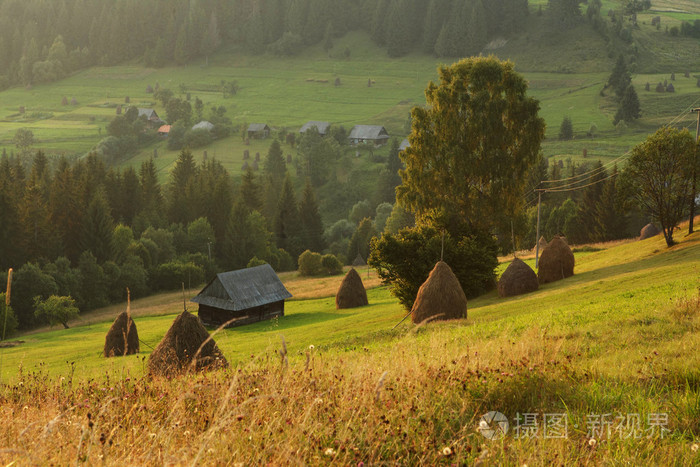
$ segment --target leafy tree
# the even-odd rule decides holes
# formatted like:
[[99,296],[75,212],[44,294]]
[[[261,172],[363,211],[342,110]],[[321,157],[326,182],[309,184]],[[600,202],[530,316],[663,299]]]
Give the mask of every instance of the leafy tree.
[[401,229],[413,227],[415,223],[414,215],[409,211],[403,208],[401,204],[397,203],[393,207],[391,213],[386,222],[384,232],[385,233],[397,234]]
[[375,227],[378,233],[383,232],[387,221],[393,210],[393,206],[389,203],[384,202],[378,205],[376,209],[375,220]]
[[269,246],[273,245],[272,234],[268,231],[265,220],[258,211],[251,211],[240,199],[233,207],[229,220],[225,242],[224,253],[226,264],[233,269],[238,269],[246,267],[252,257],[256,256],[260,258],[265,257]]
[[570,117],[565,116],[562,121],[559,132],[559,139],[564,140],[571,140],[573,137],[573,126]]
[[208,249],[214,246],[215,238],[214,231],[207,218],[201,217],[188,224],[187,229],[187,250],[192,253],[198,252],[203,254],[208,255],[210,250]]
[[579,4],[582,2],[579,0],[548,0],[548,6],[553,24],[561,29],[565,29],[577,24],[582,16]]
[[381,172],[377,186],[377,198],[379,202],[385,202],[393,204],[396,198],[396,187],[401,184],[401,178],[398,171],[404,167],[399,157],[399,141],[394,137],[390,148],[385,169]]
[[12,306],[15,312],[19,324],[19,328],[24,329],[30,328],[35,322],[35,318],[33,310],[33,298],[38,296],[44,299],[57,293],[57,284],[51,275],[44,273],[35,263],[26,263],[13,274],[12,295]]
[[383,283],[390,286],[391,292],[407,310],[411,308],[420,287],[441,256],[454,272],[468,298],[474,297],[493,287],[495,280],[494,270],[498,263],[496,257],[497,247],[491,238],[464,237],[456,240],[449,233],[445,233],[443,244],[441,233],[429,226],[403,230],[397,234],[386,234],[372,242],[372,250],[367,264],[376,269]]
[[403,183],[397,189],[397,200],[416,214],[419,223],[426,223],[449,232],[491,231],[498,228],[510,231],[509,218],[520,209],[524,179],[529,167],[537,161],[541,141],[544,136],[544,120],[538,116],[539,103],[526,95],[527,85],[523,78],[513,70],[513,63],[500,61],[495,58],[473,57],[439,69],[440,84],[430,83],[426,90],[427,107],[414,107],[412,114],[411,146],[400,154],[407,168],[400,172]]
[[317,276],[322,274],[323,270],[322,261],[322,257],[319,253],[311,251],[307,249],[298,257],[298,271],[301,276]]
[[21,154],[24,155],[28,154],[30,149],[34,143],[34,137],[33,133],[30,129],[26,128],[20,128],[15,131],[12,141],[15,145]]
[[377,232],[371,219],[369,218],[364,218],[361,222],[351,238],[348,246],[347,255],[348,260],[351,260],[359,254],[366,260],[368,258],[370,251],[370,243],[372,239],[377,236]]
[[347,218],[356,225],[360,223],[363,219],[368,218],[373,218],[374,212],[368,200],[363,200],[356,203],[352,208]]
[[691,191],[692,178],[691,176],[695,162],[695,141],[687,130],[682,131],[669,127],[663,127],[633,149],[626,171],[633,183],[635,196],[639,202],[661,226],[667,245],[671,246],[675,243],[673,239],[673,231],[686,212]]
[[45,300],[41,300],[40,296],[34,299],[35,312],[35,316],[39,319],[46,322],[52,326],[56,324],[62,324],[66,330],[69,328],[68,321],[76,319],[79,315],[79,309],[75,306],[75,302],[71,297],[52,295]]

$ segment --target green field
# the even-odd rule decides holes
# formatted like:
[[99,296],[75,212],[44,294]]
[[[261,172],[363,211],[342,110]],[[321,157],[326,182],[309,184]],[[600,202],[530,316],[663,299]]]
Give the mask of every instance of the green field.
[[[337,312],[330,296],[288,302],[286,315],[280,319],[217,333],[215,339],[232,366],[227,370],[170,379],[143,376],[150,349],[144,344],[140,355],[108,359],[99,356],[109,322],[20,336],[24,344],[0,350],[3,384],[0,388],[3,451],[0,457],[5,463],[41,463],[104,462],[108,464],[217,463],[346,464],[396,462],[431,464],[484,462],[501,465],[572,465],[576,464],[697,465],[700,431],[700,295],[700,233],[696,232],[669,249],[660,235],[647,240],[618,243],[602,250],[577,253],[575,275],[523,296],[502,299],[492,292],[469,302],[468,319],[417,326],[407,322],[391,330],[405,312],[383,287],[369,290],[370,306]],[[536,432],[523,437],[517,416],[525,414],[556,414],[566,420],[566,436],[549,440]],[[175,301],[167,315],[135,317],[140,337],[149,347],[157,342],[179,310]],[[479,434],[479,416],[493,410],[505,413],[512,426],[504,438],[492,442]],[[605,416],[621,424],[591,425]],[[625,425],[619,419],[640,422]]]
[[[425,103],[423,92],[428,82],[437,78],[436,67],[446,61],[418,53],[392,60],[363,33],[356,32],[339,39],[330,55],[313,46],[297,57],[281,58],[267,54],[253,56],[234,50],[222,51],[210,60],[208,66],[198,62],[187,66],[158,69],[145,68],[134,64],[105,68],[91,68],[59,82],[30,88],[13,88],[0,93],[0,150],[15,151],[11,138],[19,127],[32,129],[38,147],[50,154],[83,155],[106,135],[106,126],[115,114],[115,107],[129,95],[132,105],[155,108],[164,119],[165,112],[146,91],[147,85],[169,88],[181,97],[183,89],[205,102],[205,116],[211,106],[224,105],[235,126],[264,121],[277,130],[295,131],[307,120],[324,120],[349,128],[359,123],[384,125],[393,137],[405,138],[410,108]],[[695,59],[700,53],[700,43],[693,39],[673,37],[648,25],[653,14],[673,22],[674,12],[651,11],[641,15],[635,37],[640,51],[633,80],[642,104],[642,119],[623,130],[612,125],[616,105],[609,95],[600,95],[615,58],[608,55],[604,39],[584,24],[564,33],[552,32],[541,24],[543,17],[530,15],[525,33],[506,41],[495,41],[483,51],[514,62],[530,83],[530,93],[540,101],[547,128],[543,150],[544,156],[582,160],[583,149],[587,149],[590,158],[609,160],[620,156],[654,130],[680,116],[675,124],[692,127],[694,120],[687,110],[700,96],[696,83],[700,70]],[[244,150],[265,155],[270,141],[254,141],[247,147],[239,133],[194,151],[198,160],[206,149],[208,156],[217,158],[233,174],[240,174]],[[158,152],[156,163],[164,181],[179,152],[168,150],[163,139],[118,162],[119,166],[138,165]],[[565,115],[573,120],[575,138],[571,141],[558,141],[559,126]],[[222,80],[236,80],[241,88],[237,95],[226,99],[216,90]],[[671,71],[676,73],[675,94],[656,94],[655,83],[670,78]],[[686,17],[700,14],[694,2],[685,2]],[[62,97],[77,99],[77,105],[61,105]],[[593,138],[586,135],[593,124],[597,129]],[[346,47],[352,51],[348,58],[339,53]],[[285,145],[284,151],[295,156],[295,149]],[[25,106],[25,114],[19,115],[19,106]],[[652,91],[643,91],[648,81]],[[334,87],[336,77],[342,85]]]

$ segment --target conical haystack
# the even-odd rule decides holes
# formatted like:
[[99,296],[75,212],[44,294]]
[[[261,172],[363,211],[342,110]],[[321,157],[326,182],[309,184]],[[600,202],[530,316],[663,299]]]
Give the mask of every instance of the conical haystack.
[[439,261],[419,289],[411,311],[412,321],[419,324],[429,318],[446,320],[451,319],[467,318],[467,300],[461,285],[449,266],[444,261]]
[[538,278],[534,271],[528,265],[516,257],[503,273],[498,283],[498,291],[500,297],[505,297],[518,295],[538,290],[539,285]]
[[110,357],[128,355],[134,354],[139,352],[139,338],[135,323],[126,310],[119,314],[110,328],[105,338],[104,353],[104,357]]
[[[545,249],[547,245],[547,242],[544,236],[541,236],[538,242],[537,242],[539,245],[539,251],[543,251],[544,247]],[[535,245],[535,247],[533,249],[534,252],[537,248],[537,245]]]
[[575,261],[573,253],[567,243],[561,238],[555,236],[542,253],[539,259],[538,270],[538,275],[539,283],[542,284],[556,281],[573,275]]
[[653,237],[657,235],[662,232],[652,223],[650,223],[646,225],[641,229],[640,234],[639,240],[642,240]]
[[228,362],[198,318],[185,310],[175,320],[161,341],[151,354],[148,363],[149,373],[154,375],[171,376],[181,372],[186,372],[191,369],[198,370],[221,368],[228,367]]
[[360,253],[359,252],[354,260],[353,259],[352,266],[357,267],[362,266],[366,266],[367,264],[364,259]]
[[336,309],[341,309],[358,307],[368,305],[367,295],[362,281],[359,275],[354,268],[351,268],[342,281],[336,295]]

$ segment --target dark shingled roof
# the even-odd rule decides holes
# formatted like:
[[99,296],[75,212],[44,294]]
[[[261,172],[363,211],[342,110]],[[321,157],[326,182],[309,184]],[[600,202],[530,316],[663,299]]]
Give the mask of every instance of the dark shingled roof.
[[348,137],[350,139],[376,140],[385,139],[389,138],[388,134],[386,130],[383,126],[371,125],[355,125],[352,129]]
[[230,311],[239,311],[283,300],[292,297],[269,264],[265,264],[260,266],[217,274],[215,278],[195,297],[191,301],[197,303]]
[[267,124],[261,123],[251,123],[246,131],[251,132],[258,132],[266,130],[270,130],[270,129]]
[[309,121],[303,125],[299,131],[299,133],[303,133],[312,128],[315,127],[320,135],[324,135],[327,134],[330,126],[330,122],[314,121]]

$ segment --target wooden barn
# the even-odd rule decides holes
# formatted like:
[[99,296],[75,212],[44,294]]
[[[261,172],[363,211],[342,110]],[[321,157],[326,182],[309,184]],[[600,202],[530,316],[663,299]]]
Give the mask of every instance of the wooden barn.
[[264,139],[269,137],[271,131],[270,127],[266,124],[262,123],[253,123],[248,126],[247,131],[248,138],[253,139]]
[[355,125],[352,129],[348,137],[351,144],[355,145],[363,143],[371,143],[377,146],[381,146],[387,143],[389,139],[389,136],[386,130],[383,126],[371,125]]
[[269,319],[284,315],[284,300],[293,297],[282,283],[270,265],[266,264],[260,266],[222,273],[220,273],[195,297],[191,301],[199,304],[199,318],[205,325],[219,326],[227,322],[226,327],[238,326]]

